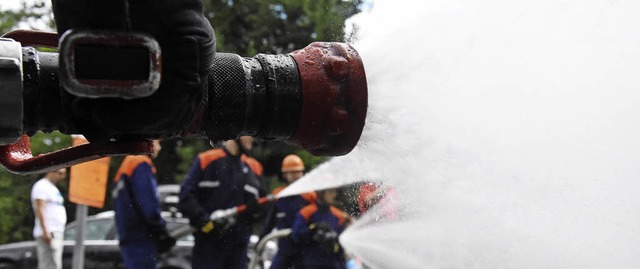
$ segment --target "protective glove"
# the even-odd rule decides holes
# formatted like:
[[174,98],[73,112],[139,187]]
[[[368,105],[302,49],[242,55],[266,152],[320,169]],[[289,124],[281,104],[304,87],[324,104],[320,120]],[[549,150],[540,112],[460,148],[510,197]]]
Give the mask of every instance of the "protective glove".
[[311,240],[318,243],[322,243],[334,241],[337,241],[338,235],[329,224],[325,223],[314,223],[309,226],[310,231],[311,235]]
[[253,195],[247,195],[245,196],[246,214],[250,215],[254,215],[258,213],[259,213],[260,209],[260,205],[259,205],[257,200],[255,196]]
[[210,216],[210,220],[201,227],[201,231],[208,234],[214,232],[218,234],[223,234],[227,230],[234,224],[236,223],[236,216],[235,211],[228,209],[223,209],[221,210],[217,210],[213,212]]
[[155,242],[157,249],[158,253],[161,254],[166,252],[170,250],[176,243],[176,239],[172,237],[169,235],[167,230],[165,229],[159,229],[154,236]]
[[71,29],[88,29],[144,33],[154,37],[158,42],[162,52],[162,78],[159,90],[149,97],[128,100],[115,98],[95,98],[77,97],[65,91],[59,91],[69,116],[74,123],[91,142],[98,141],[104,143],[121,133],[156,137],[161,134],[172,136],[186,129],[205,107],[205,102],[208,98],[207,85],[208,73],[214,61],[215,39],[213,29],[203,13],[203,0],[106,1],[66,0],[53,0],[53,9],[58,34],[62,34]]
[[324,249],[328,254],[341,256],[343,252],[343,250],[338,240],[338,234],[329,224],[325,223],[319,223],[315,224],[312,224],[309,226],[311,234],[312,241],[317,243],[317,244],[321,245],[321,249]]

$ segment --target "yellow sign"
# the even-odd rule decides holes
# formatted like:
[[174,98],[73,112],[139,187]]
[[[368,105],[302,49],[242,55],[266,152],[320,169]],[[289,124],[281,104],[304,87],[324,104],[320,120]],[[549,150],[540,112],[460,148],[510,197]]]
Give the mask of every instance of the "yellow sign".
[[[106,157],[100,159],[75,165],[71,167],[70,172],[69,201],[77,204],[81,204],[98,208],[104,207],[105,196],[107,187],[108,177],[108,173],[110,161],[110,157]],[[73,146],[89,143],[84,137],[80,136],[73,136]]]

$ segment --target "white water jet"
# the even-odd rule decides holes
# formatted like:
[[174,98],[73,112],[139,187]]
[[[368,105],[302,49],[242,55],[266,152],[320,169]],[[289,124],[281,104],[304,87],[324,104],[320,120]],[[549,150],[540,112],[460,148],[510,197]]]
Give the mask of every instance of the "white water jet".
[[640,261],[640,96],[640,2],[629,0],[549,0],[527,1],[499,0],[473,1],[461,0],[375,1],[373,9],[356,17],[360,38],[354,45],[363,58],[369,82],[370,97],[369,115],[361,143],[351,154],[332,160],[309,174],[286,190],[289,194],[369,179],[381,180],[396,191],[398,218],[379,221],[385,210],[376,207],[343,233],[341,241],[347,250],[360,257],[373,268],[635,268]]

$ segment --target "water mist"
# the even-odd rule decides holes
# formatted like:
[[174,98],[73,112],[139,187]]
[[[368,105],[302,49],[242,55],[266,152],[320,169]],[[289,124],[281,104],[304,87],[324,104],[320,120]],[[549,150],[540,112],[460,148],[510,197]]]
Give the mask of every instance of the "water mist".
[[354,44],[365,62],[370,92],[368,121],[360,144],[350,155],[330,160],[287,189],[284,195],[345,184],[362,180],[380,180],[395,191],[389,205],[397,211],[395,218],[383,218],[386,206],[381,205],[366,214],[342,234],[341,241],[345,248],[373,268],[635,268],[640,260],[640,98],[640,2],[628,0],[556,0],[522,1],[500,0],[474,1],[459,0],[395,1],[375,1],[374,8],[354,18],[359,39]]

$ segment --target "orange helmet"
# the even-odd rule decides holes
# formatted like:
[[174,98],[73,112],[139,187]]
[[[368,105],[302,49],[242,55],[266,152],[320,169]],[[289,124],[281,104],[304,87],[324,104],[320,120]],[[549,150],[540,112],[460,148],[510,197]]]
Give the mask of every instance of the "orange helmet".
[[299,156],[292,154],[290,154],[283,159],[282,163],[281,172],[304,171],[305,168],[302,160]]

